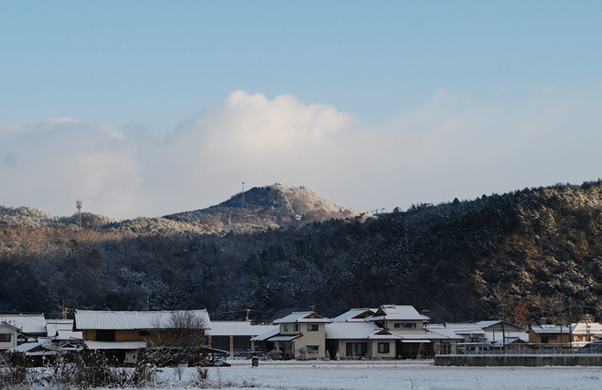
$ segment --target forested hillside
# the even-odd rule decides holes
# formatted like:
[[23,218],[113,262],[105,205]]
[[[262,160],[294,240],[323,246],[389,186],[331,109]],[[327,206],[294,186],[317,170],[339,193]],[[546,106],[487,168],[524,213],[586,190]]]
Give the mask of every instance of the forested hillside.
[[351,307],[374,307],[384,303],[412,304],[437,321],[465,321],[504,317],[519,324],[579,317],[586,312],[598,317],[602,314],[602,181],[577,186],[567,185],[517,191],[509,194],[484,196],[473,201],[458,201],[437,205],[417,205],[404,212],[398,211],[371,217],[357,216],[291,227],[268,228],[252,233],[207,234],[193,229],[138,230],[134,229],[108,229],[94,226],[78,229],[74,223],[18,226],[3,219],[0,228],[0,311],[58,313],[63,301],[67,307],[121,310],[138,309],[208,308],[212,319],[242,319],[247,308],[252,309],[251,317],[259,321],[269,321],[292,310],[312,308],[326,316],[333,316]]

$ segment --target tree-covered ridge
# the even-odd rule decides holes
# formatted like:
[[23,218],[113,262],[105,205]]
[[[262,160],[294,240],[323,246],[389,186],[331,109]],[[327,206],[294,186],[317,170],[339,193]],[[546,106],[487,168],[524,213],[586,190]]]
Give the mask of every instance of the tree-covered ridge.
[[565,185],[517,191],[509,194],[484,196],[472,201],[457,201],[436,205],[416,205],[405,211],[316,223],[293,229],[269,229],[261,233],[215,235],[193,232],[140,234],[133,230],[107,231],[59,226],[32,227],[3,226],[0,238],[0,310],[57,312],[64,299],[66,307],[122,310],[145,309],[207,308],[214,319],[241,319],[249,307],[255,320],[270,320],[291,310],[312,308],[327,316],[333,316],[352,307],[373,307],[389,303],[414,305],[437,321],[468,321],[502,317],[520,324],[578,317],[586,312],[601,317],[602,247],[602,183],[598,181],[577,186]]

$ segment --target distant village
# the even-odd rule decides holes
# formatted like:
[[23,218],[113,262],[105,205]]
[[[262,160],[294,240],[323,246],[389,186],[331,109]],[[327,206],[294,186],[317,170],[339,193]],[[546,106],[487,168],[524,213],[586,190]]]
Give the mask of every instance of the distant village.
[[78,353],[88,350],[102,353],[117,365],[135,364],[141,351],[153,350],[169,340],[171,348],[179,348],[177,332],[193,333],[199,336],[196,347],[212,357],[210,364],[227,365],[227,359],[295,359],[299,360],[400,359],[425,359],[443,355],[522,354],[597,353],[602,351],[602,325],[587,317],[581,322],[568,325],[534,325],[526,329],[502,320],[466,323],[430,324],[428,316],[422,315],[411,305],[383,305],[377,308],[354,308],[334,318],[326,318],[313,311],[294,312],[267,325],[253,323],[249,321],[211,321],[206,310],[178,311],[103,311],[75,310],[73,319],[46,319],[43,314],[0,314],[0,357],[16,351],[30,358],[32,365],[40,366],[52,361],[57,354]]

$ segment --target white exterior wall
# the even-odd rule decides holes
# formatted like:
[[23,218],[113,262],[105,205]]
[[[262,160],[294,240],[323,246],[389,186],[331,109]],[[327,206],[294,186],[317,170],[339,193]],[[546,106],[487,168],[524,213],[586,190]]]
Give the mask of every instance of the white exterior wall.
[[3,324],[4,325],[0,325],[0,334],[10,334],[11,336],[11,341],[9,342],[0,342],[0,349],[9,349],[13,348],[17,346],[17,331],[14,327]]
[[[326,337],[325,332],[325,323],[310,324],[312,323],[302,323],[298,324],[300,328],[299,331],[304,335],[298,339],[294,340],[295,352],[296,357],[300,348],[305,348],[308,346],[318,346],[318,357],[323,358],[326,356],[326,346],[325,341]],[[309,331],[307,327],[312,325],[318,325],[318,331]],[[289,324],[289,330],[294,325]],[[294,334],[299,332],[293,332]]]

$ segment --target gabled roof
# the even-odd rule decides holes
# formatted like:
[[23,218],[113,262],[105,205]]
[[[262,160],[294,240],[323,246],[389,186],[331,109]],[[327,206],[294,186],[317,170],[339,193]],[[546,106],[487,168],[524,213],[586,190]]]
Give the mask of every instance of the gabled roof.
[[486,329],[497,325],[501,325],[502,323],[505,327],[509,327],[514,328],[518,330],[523,330],[523,328],[517,325],[510,323],[506,321],[498,320],[491,320],[487,321],[481,321],[476,324],[481,327],[484,330],[488,330]]
[[531,326],[531,331],[532,331],[537,334],[567,334],[567,336],[570,332],[568,327],[564,325],[551,325],[546,324],[542,325],[535,325]]
[[173,329],[173,316],[179,313],[189,313],[197,317],[203,321],[205,330],[210,328],[210,322],[207,310],[176,311],[99,311],[75,310],[75,317],[74,328],[78,330],[123,330],[154,329]]
[[602,334],[602,324],[593,322],[588,322],[587,324],[584,322],[580,322],[576,324],[572,324],[573,330],[573,334],[584,334],[588,333],[592,335]]
[[383,320],[390,321],[402,320],[400,321],[409,320],[428,321],[429,317],[419,314],[417,310],[413,306],[409,305],[382,305],[373,316],[368,320],[373,321]]
[[66,319],[53,319],[47,321],[46,328],[46,333],[48,337],[52,337],[56,340],[66,340],[77,339],[81,340],[83,336],[81,332],[73,331],[73,326],[74,320]]
[[0,322],[5,322],[14,326],[21,332],[27,334],[46,334],[46,320],[43,314],[0,314]]
[[13,329],[16,332],[18,332],[19,329],[13,325],[5,322],[0,322],[0,327],[9,328]]
[[367,318],[373,316],[377,309],[361,308],[354,308],[332,319],[333,322],[341,322],[362,321],[366,321]]
[[294,312],[282,318],[273,321],[274,324],[301,323],[331,323],[333,320],[326,318],[322,317],[315,313],[310,311],[305,312]]
[[379,327],[373,323],[367,322],[355,322],[336,322],[326,325],[326,339],[350,339],[354,340],[371,339],[400,339],[400,336],[391,333]]

